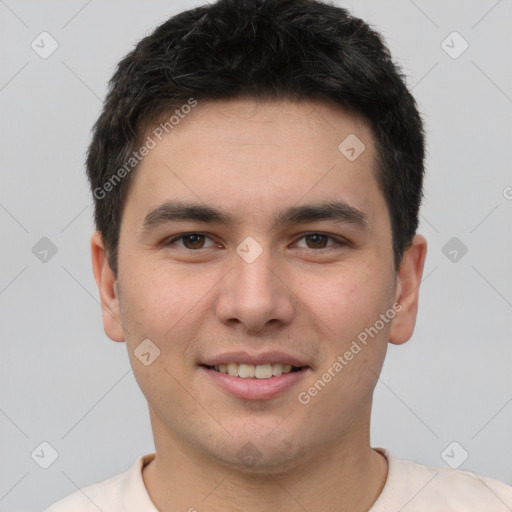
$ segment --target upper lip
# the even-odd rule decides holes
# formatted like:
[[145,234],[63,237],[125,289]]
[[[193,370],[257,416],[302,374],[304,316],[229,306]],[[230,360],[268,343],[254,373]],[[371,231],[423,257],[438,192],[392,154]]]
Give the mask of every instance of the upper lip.
[[258,354],[251,353],[244,351],[238,351],[236,352],[228,352],[210,357],[202,362],[203,365],[212,366],[216,366],[222,364],[236,363],[256,365],[279,363],[285,365],[291,365],[295,367],[309,366],[304,361],[290,354],[278,351],[270,351]]

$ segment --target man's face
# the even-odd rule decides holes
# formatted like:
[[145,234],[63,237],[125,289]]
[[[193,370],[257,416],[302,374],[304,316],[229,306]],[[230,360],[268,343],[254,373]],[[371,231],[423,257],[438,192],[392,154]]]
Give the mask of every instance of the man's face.
[[[375,179],[376,151],[368,124],[334,106],[318,102],[257,103],[251,100],[200,103],[185,121],[158,142],[142,162],[130,186],[120,232],[117,288],[119,301],[118,315],[135,376],[149,404],[156,443],[165,438],[225,464],[269,469],[286,468],[332,450],[341,439],[359,439],[367,435],[372,393],[385,356],[392,320],[378,323],[378,332],[354,349],[353,341],[394,306],[398,293],[388,209]],[[179,218],[177,203],[220,210],[224,217]],[[269,378],[244,378],[222,373],[229,362],[231,373],[266,376],[294,367],[292,372]],[[161,351],[151,364],[155,348],[136,349],[146,338]],[[330,214],[315,215],[313,209],[336,203]],[[105,328],[115,340],[115,325]],[[317,393],[307,391],[317,383]],[[353,358],[343,357],[352,348]],[[236,363],[261,365],[237,367]]]

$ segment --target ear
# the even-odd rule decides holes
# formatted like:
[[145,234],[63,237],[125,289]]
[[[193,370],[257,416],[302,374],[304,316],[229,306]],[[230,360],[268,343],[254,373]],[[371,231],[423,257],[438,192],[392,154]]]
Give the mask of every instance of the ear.
[[121,342],[125,340],[124,334],[121,322],[117,284],[116,278],[109,264],[102,235],[96,231],[91,238],[91,253],[94,276],[99,290],[101,303],[104,328],[106,335],[114,341]]
[[395,301],[398,305],[396,309],[396,315],[392,322],[389,337],[389,341],[394,344],[402,344],[408,341],[412,335],[415,326],[418,308],[419,291],[427,249],[427,243],[425,238],[421,235],[416,235],[413,240],[410,246],[404,253],[397,277],[397,288]]

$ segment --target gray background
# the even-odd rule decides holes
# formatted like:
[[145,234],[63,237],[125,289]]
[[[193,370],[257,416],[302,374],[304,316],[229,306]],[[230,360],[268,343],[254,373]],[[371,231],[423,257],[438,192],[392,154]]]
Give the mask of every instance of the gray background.
[[[1,147],[0,229],[1,233],[0,306],[1,361],[0,422],[1,434],[0,511],[37,511],[77,488],[128,469],[138,455],[154,450],[146,405],[131,372],[124,344],[111,342],[103,332],[97,292],[90,265],[89,238],[93,230],[91,201],[84,173],[84,152],[115,64],[143,36],[174,13],[202,2],[183,1],[38,1],[0,0],[1,65],[0,69]],[[381,30],[402,67],[425,116],[429,142],[428,172],[421,230],[430,242],[414,339],[402,347],[391,347],[376,393],[371,444],[388,448],[397,456],[437,466],[446,464],[446,452],[459,465],[467,450],[469,457],[460,467],[512,483],[511,306],[512,132],[511,1],[367,1],[339,2]],[[30,47],[42,31],[48,31],[60,46],[45,60]],[[41,261],[31,250],[42,237],[48,237],[58,250]],[[58,459],[46,470],[39,466],[51,461],[51,449],[39,446],[45,440],[58,452]],[[455,30],[470,46],[457,58],[452,57],[463,48],[464,41],[455,35],[443,42]],[[457,245],[443,248],[453,236]],[[462,256],[462,243],[469,251]]]

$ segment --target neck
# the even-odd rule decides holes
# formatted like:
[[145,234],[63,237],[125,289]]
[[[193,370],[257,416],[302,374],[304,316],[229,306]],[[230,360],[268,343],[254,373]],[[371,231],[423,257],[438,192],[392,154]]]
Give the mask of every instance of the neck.
[[383,455],[371,449],[369,442],[369,420],[367,429],[357,428],[333,445],[327,446],[310,456],[305,456],[294,467],[281,470],[242,471],[228,467],[194,449],[164,429],[160,419],[150,411],[157,457],[143,469],[143,479],[150,497],[158,510],[181,510],[217,512],[232,512],[246,510],[257,512],[302,512],[306,510],[321,510],[325,512],[361,512],[369,510],[382,490],[387,476],[387,462]]

